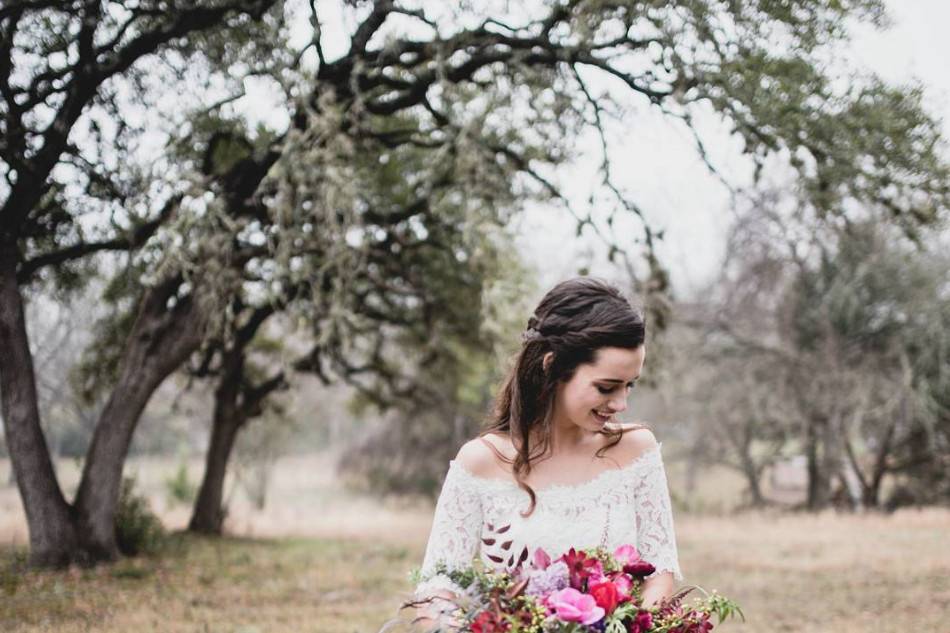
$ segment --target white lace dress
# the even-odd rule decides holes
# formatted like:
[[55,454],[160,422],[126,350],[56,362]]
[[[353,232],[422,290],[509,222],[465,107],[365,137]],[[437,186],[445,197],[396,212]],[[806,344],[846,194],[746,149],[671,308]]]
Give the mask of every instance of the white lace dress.
[[421,571],[421,581],[414,591],[415,599],[423,599],[442,589],[459,592],[459,588],[446,575],[433,573],[440,560],[450,569],[467,568],[476,556],[494,569],[511,569],[530,557],[539,546],[554,559],[573,547],[577,549],[604,545],[611,550],[622,544],[634,544],[644,559],[655,566],[655,574],[671,570],[677,580],[683,580],[678,561],[669,491],[659,443],[623,467],[604,471],[589,481],[574,485],[552,485],[535,490],[537,505],[530,517],[524,518],[518,513],[529,506],[530,496],[513,481],[478,477],[468,471],[456,460],[452,460],[438,499]]

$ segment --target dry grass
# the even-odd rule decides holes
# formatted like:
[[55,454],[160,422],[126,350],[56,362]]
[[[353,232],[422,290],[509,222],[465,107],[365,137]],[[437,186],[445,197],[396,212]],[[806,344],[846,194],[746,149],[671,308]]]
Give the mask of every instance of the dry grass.
[[851,633],[913,631],[947,631],[950,604],[950,511],[931,509],[919,511],[902,511],[890,516],[794,515],[759,513],[725,517],[680,517],[676,526],[686,581],[719,590],[741,604],[749,620],[745,627],[721,627],[772,632]]
[[[125,560],[111,567],[55,573],[14,570],[14,552],[21,551],[26,532],[14,490],[0,487],[0,542],[6,543],[0,582],[0,631],[188,631],[374,633],[393,614],[410,589],[406,573],[420,562],[432,509],[424,506],[379,503],[342,493],[334,483],[328,457],[289,458],[278,469],[268,510],[257,513],[237,495],[232,499],[231,531],[243,536],[222,541],[179,536],[168,554],[159,559]],[[748,623],[724,625],[716,630],[757,632],[862,633],[869,631],[946,631],[950,612],[950,510],[903,511],[889,516],[793,515],[761,512],[727,516],[677,514],[676,523],[682,565],[688,581],[730,596],[743,605]],[[178,465],[135,461],[143,487],[171,527],[184,526],[188,509],[167,505],[161,492],[161,481]],[[68,464],[59,467],[67,490],[72,482]]]

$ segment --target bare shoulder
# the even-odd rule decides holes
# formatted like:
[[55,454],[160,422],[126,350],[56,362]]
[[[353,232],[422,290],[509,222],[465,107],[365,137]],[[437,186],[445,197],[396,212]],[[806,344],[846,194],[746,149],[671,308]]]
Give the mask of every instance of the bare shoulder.
[[492,447],[496,449],[500,454],[510,459],[512,451],[510,440],[500,435],[490,434],[485,436],[477,437],[463,444],[455,458],[468,472],[480,477],[497,477],[506,473],[503,464]]
[[610,450],[621,464],[628,464],[650,450],[658,446],[658,441],[653,432],[649,429],[640,424],[617,424],[612,428],[623,430],[624,432],[619,442]]

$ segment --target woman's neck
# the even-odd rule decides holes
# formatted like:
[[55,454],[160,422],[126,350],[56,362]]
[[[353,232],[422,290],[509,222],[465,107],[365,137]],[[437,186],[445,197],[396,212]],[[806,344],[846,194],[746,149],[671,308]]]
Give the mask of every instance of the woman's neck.
[[[586,453],[598,437],[598,433],[585,430],[572,423],[568,422],[567,424],[561,424],[553,423],[549,436],[548,448],[542,456],[544,458],[562,455],[576,455],[580,453]],[[537,428],[531,435],[529,441],[529,447],[533,453],[535,447],[539,446],[543,438],[545,431]]]

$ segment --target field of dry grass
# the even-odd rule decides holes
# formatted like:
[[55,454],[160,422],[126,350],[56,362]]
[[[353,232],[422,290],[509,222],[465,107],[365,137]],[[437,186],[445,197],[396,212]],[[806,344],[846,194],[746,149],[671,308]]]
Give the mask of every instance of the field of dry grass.
[[[162,558],[126,560],[109,567],[61,573],[22,571],[13,564],[26,536],[15,490],[0,486],[0,632],[54,631],[77,632],[173,631],[375,633],[395,612],[411,588],[406,574],[420,563],[432,509],[424,505],[390,502],[383,504],[344,493],[334,482],[329,456],[285,459],[278,468],[267,510],[259,513],[237,494],[232,499],[231,532],[239,536],[221,541],[178,536]],[[796,515],[763,512],[739,514],[677,514],[676,527],[685,581],[719,591],[741,603],[748,621],[716,627],[720,631],[838,633],[909,631],[946,631],[950,616],[950,511],[931,509],[884,516]],[[169,527],[181,527],[187,519],[187,509],[167,503],[160,484],[178,465],[133,460],[142,487]],[[67,490],[75,479],[74,465],[62,464],[59,469]],[[7,466],[0,462],[0,478]],[[674,467],[670,485],[676,486]]]

